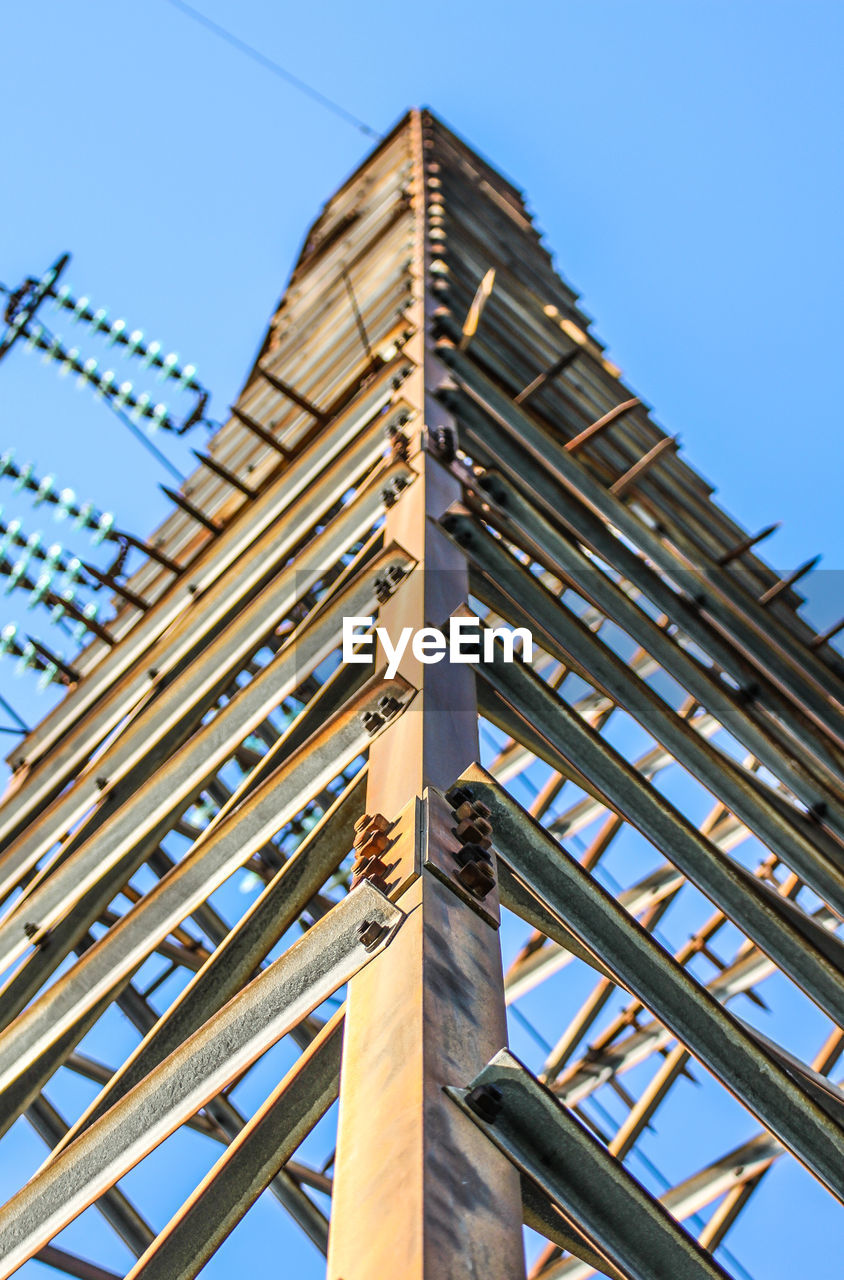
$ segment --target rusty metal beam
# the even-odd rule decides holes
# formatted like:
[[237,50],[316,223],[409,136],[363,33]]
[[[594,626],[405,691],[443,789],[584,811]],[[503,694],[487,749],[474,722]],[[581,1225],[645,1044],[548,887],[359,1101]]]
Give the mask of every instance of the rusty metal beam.
[[[477,753],[477,711],[470,669],[451,664],[423,665],[407,654],[399,670],[418,690],[414,712],[403,717],[371,748],[367,811],[394,823],[404,814],[400,854],[384,856],[403,867],[396,890],[408,918],[387,963],[378,963],[349,984],[329,1261],[331,1280],[361,1280],[395,1271],[408,1280],[459,1280],[472,1273],[491,1280],[515,1280],[524,1273],[519,1179],[502,1156],[489,1154],[484,1140],[448,1101],[441,1088],[478,1070],[506,1039],[500,952],[496,929],[423,861],[423,843],[437,862],[444,835],[425,807],[421,828],[415,816],[425,788],[444,788]],[[459,493],[458,484],[424,449],[417,430],[409,457],[418,479],[387,514],[385,537],[396,539],[420,565],[383,606],[380,619],[393,635],[405,624],[418,628],[444,619],[469,594],[465,566],[433,523]],[[438,374],[426,345],[428,253],[425,225],[425,137],[420,115],[413,114],[413,195],[418,213],[413,265],[415,335],[408,348],[417,368],[404,392],[425,418],[429,434],[450,431],[451,424],[425,396]],[[391,1197],[389,1230],[385,1230],[384,1193],[399,1171],[401,1193]]]

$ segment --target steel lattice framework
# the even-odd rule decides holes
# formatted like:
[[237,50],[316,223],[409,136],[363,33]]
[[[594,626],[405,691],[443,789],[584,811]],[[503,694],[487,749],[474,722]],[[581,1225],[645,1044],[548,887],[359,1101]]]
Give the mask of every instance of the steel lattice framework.
[[[728,1275],[723,1238],[773,1166],[796,1160],[839,1200],[844,1190],[844,1094],[830,1079],[844,1044],[844,947],[837,931],[844,909],[844,662],[800,617],[793,581],[772,571],[604,355],[570,288],[558,277],[516,190],[427,112],[411,112],[327,205],[311,232],[243,390],[109,622],[78,656],[67,696],[21,744],[0,816],[1,1129],[25,1116],[49,1145],[50,1157],[0,1213],[3,1278],[34,1256],[66,1275],[105,1280],[115,1274],[50,1241],[81,1213],[103,1217],[135,1255],[131,1280],[195,1277],[265,1189],[327,1256],[329,1279],[520,1280],[527,1224],[532,1280],[605,1275],[677,1280]],[[383,662],[339,663],[342,618],[374,615],[391,633],[473,614],[490,640],[491,661],[476,665],[404,659],[391,679]],[[174,1216],[152,1228],[117,1182],[189,1137],[216,1153],[189,1195],[172,1169]],[[764,980],[818,1033],[810,1061],[757,1029]],[[679,1133],[667,1189],[636,1161],[654,1124]],[[507,628],[528,627],[537,645],[533,663],[507,661]],[[247,1085],[269,1061],[273,1088],[256,1101]],[[257,887],[247,906],[233,887],[246,870]],[[525,1053],[508,1051],[508,1011]],[[62,1092],[77,1105],[68,1120],[54,1100]]]

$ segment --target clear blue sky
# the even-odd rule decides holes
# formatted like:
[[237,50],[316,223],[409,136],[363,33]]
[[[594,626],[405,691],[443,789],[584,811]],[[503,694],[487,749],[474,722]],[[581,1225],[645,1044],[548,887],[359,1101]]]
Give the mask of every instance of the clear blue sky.
[[[525,189],[561,271],[577,289],[610,353],[668,431],[681,433],[685,457],[717,485],[722,503],[751,530],[781,518],[785,526],[767,546],[770,561],[786,571],[820,550],[826,554],[811,588],[815,619],[825,626],[843,611],[841,532],[842,443],[840,385],[844,284],[841,140],[844,6],[831,0],[636,0],[514,4],[434,1],[423,7],[387,3],[296,5],[257,0],[196,0],[197,6],[383,132],[411,105],[426,103]],[[0,134],[0,278],[12,286],[68,249],[75,255],[68,277],[77,289],[194,362],[213,393],[212,412],[222,414],[240,385],[310,220],[371,145],[365,137],[196,26],[164,0],[130,3],[44,1],[3,7],[4,126]],[[18,351],[0,367],[0,441],[105,507],[138,534],[152,529],[168,507],[154,486],[167,477],[87,392],[75,393],[33,355]],[[763,1261],[756,1280],[799,1274],[831,1279],[837,1272],[826,1251],[802,1264],[777,1252],[757,1219],[753,1244]],[[0,687],[31,720],[47,708],[3,659]],[[25,611],[3,603],[0,623]],[[828,1244],[835,1221],[821,1217]]]

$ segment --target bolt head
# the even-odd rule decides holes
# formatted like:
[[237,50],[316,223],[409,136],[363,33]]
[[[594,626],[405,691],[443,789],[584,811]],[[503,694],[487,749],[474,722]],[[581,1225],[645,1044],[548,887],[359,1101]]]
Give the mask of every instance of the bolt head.
[[491,861],[489,852],[483,845],[472,842],[468,842],[463,844],[459,850],[452,855],[459,865],[464,866],[471,862],[484,862],[488,863]]
[[457,881],[474,896],[481,900],[486,897],[495,884],[494,874],[488,863],[480,861],[468,861],[457,870],[456,877]]
[[386,928],[376,922],[370,921],[363,921],[358,927],[358,931],[359,939],[367,952],[373,951],[378,945],[386,932]]
[[363,833],[366,837],[360,844],[356,843],[357,855],[359,859],[371,857],[376,857],[386,849],[389,843],[388,837],[383,832],[373,831],[371,834],[367,833]]
[[486,1124],[494,1124],[503,1107],[503,1099],[500,1089],[493,1085],[484,1084],[474,1088],[466,1096],[466,1103]]
[[491,844],[491,833],[492,829],[489,823],[482,819],[465,819],[459,823],[455,829],[455,835],[464,844],[468,843],[479,845],[487,850]]
[[356,847],[366,842],[370,836],[376,833],[384,833],[388,831],[391,825],[382,814],[369,815],[365,814],[355,822],[355,842]]

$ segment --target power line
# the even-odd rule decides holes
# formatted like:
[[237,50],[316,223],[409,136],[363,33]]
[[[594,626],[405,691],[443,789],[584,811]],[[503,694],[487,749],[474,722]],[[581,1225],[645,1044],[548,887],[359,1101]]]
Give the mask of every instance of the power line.
[[[182,484],[186,478],[170,461],[166,456],[132,420],[126,412],[115,403],[112,399],[106,398],[105,402],[107,406],[146,450],[152,456],[175,478]],[[40,327],[45,339],[54,342],[54,335],[42,323]]]
[[231,46],[318,103],[332,112],[370,138],[380,140],[383,135],[333,100],[325,95],[236,35],[182,0],[165,0],[185,15],[212,32]]

